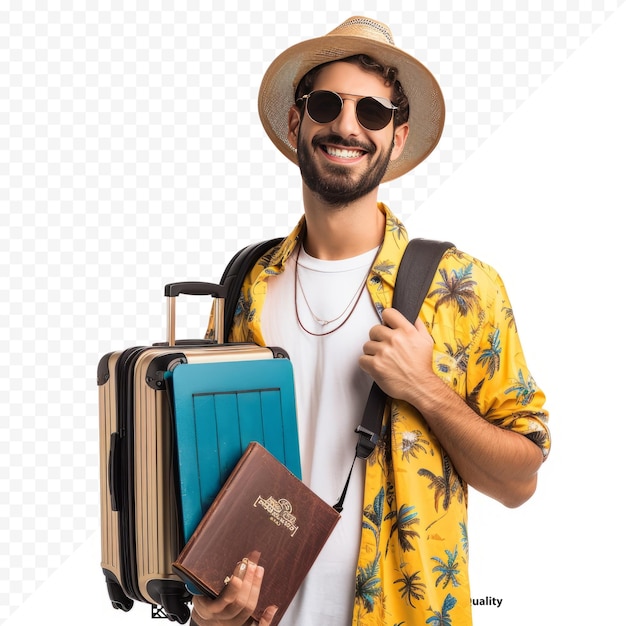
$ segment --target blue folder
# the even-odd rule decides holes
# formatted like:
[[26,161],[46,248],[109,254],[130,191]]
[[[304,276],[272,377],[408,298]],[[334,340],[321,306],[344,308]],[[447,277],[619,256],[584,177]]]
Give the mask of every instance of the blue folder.
[[229,362],[181,363],[175,367],[170,375],[180,488],[180,499],[184,541],[188,540],[230,473],[250,442],[257,441],[300,479],[301,472],[292,364],[288,358],[269,359]]

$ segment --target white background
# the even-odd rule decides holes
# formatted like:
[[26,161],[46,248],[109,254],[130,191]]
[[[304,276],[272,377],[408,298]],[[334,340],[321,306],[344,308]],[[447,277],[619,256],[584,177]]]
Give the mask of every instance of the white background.
[[[244,9],[248,3],[204,6],[199,3],[124,2],[25,2],[0,5],[0,270],[4,291],[0,332],[5,350],[0,441],[0,622],[9,626],[29,626],[51,618],[62,624],[146,624],[150,607],[138,604],[128,615],[111,609],[100,569],[96,365],[108,350],[165,339],[162,284],[179,279],[218,279],[231,252],[250,241],[288,232],[301,214],[298,169],[284,159],[264,136],[256,114],[256,91],[264,69],[281,50],[305,38],[322,35],[353,14],[365,14],[391,25],[398,45],[423,60],[440,80],[447,102],[447,127],[437,152],[414,172],[381,188],[380,196],[407,225],[412,236],[446,238],[498,268],[506,283],[533,375],[547,394],[554,445],[534,498],[520,509],[508,510],[473,492],[470,498],[472,597],[501,597],[502,606],[475,609],[476,626],[592,623],[598,613],[615,612],[623,578],[623,524],[618,513],[624,414],[621,398],[624,344],[620,293],[626,96],[624,82],[626,15],[622,1],[596,3],[593,11],[578,3],[470,3],[456,12],[450,3],[391,2],[386,11],[367,1],[354,10],[336,11],[331,3],[296,12],[277,2],[271,11]],[[202,336],[209,303],[180,303],[180,336]]]

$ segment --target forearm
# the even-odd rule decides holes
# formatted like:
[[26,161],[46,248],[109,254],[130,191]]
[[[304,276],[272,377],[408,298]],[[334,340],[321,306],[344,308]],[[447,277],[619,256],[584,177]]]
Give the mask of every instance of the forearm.
[[543,461],[543,456],[538,446],[524,436],[492,424],[472,410],[461,398],[433,373],[417,387],[410,390],[405,399],[420,411],[450,458],[460,476],[474,488],[510,507],[519,506],[532,496],[536,487],[537,473]]

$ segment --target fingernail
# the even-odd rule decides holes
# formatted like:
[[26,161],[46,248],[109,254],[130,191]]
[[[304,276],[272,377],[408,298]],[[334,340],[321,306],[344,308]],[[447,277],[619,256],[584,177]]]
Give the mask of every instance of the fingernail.
[[248,566],[248,559],[244,559],[238,563],[234,575],[238,578],[243,579],[245,575],[246,570]]

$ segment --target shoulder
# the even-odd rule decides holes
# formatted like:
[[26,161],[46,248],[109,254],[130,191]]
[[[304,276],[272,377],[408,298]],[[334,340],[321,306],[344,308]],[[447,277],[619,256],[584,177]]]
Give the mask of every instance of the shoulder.
[[247,278],[248,282],[252,283],[265,277],[282,273],[288,260],[300,243],[304,226],[304,218],[302,218],[294,229],[286,237],[269,240],[259,249],[262,251],[257,254],[255,262],[251,263]]
[[476,341],[481,333],[497,326],[508,326],[509,320],[514,320],[511,305],[503,281],[494,267],[472,255],[456,248],[452,248],[443,256],[433,279],[422,308],[423,319],[430,322],[434,329],[437,325],[458,333],[463,327]]
[[468,253],[453,247],[444,254],[438,267],[433,283],[442,284],[442,282],[450,288],[462,286],[466,289],[470,289],[475,293],[487,296],[491,293],[502,290],[504,286],[501,276],[493,266]]

